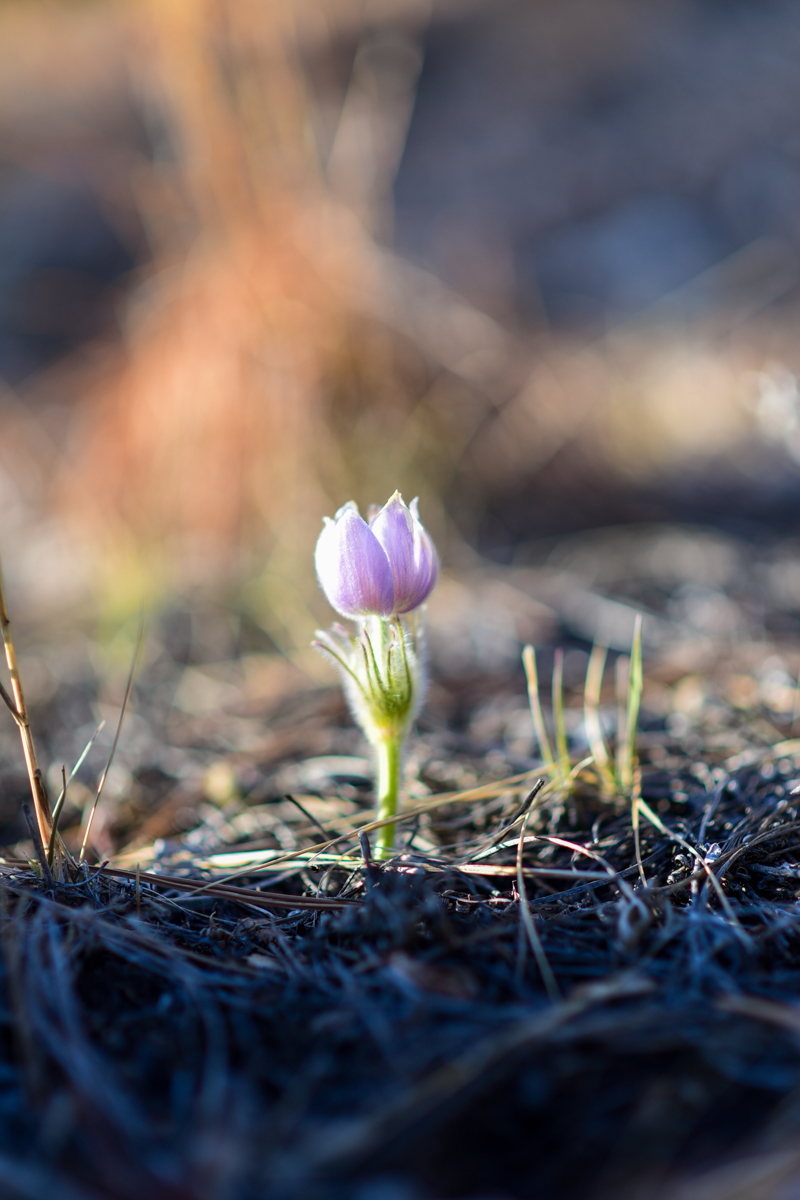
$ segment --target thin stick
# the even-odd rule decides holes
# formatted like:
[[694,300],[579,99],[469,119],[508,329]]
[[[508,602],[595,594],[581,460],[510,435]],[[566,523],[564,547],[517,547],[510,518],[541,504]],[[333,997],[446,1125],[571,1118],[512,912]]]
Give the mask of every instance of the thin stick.
[[525,645],[522,656],[526,677],[531,712],[535,731],[543,761],[549,767],[555,767],[555,760],[547,734],[540,702],[535,650],[532,645]]
[[0,627],[11,684],[15,717],[20,733],[40,838],[42,846],[49,843],[52,819],[45,786],[38,764],[18,667],[16,654],[11,632],[2,574],[2,568],[0,564]]
[[100,779],[94,801],[88,819],[79,857],[79,862],[83,863],[93,821],[104,786],[115,755],[125,714],[131,694],[139,656],[143,642],[144,632],[144,616],[140,615],[137,636],[131,661],[125,692],[115,735],[107,763]]
[[16,723],[19,725],[21,720],[20,715],[17,710],[11,697],[1,682],[0,684],[0,697],[9,709]]

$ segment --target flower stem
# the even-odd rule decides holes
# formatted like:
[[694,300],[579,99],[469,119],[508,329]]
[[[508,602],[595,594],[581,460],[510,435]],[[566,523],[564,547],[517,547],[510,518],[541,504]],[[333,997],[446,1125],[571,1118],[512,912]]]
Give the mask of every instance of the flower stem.
[[[393,734],[384,737],[376,742],[378,799],[377,820],[384,820],[395,816],[397,811],[400,776],[401,749],[403,740],[401,734]],[[394,850],[395,832],[395,823],[391,822],[378,830],[375,851],[376,860],[384,860],[390,858]]]

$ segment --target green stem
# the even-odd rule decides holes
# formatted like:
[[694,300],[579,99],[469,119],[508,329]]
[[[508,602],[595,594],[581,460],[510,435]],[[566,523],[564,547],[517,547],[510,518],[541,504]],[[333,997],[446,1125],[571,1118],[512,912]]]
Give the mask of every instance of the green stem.
[[[386,736],[376,743],[377,759],[377,787],[378,793],[377,820],[383,820],[394,817],[397,811],[402,743],[402,736],[398,734]],[[393,821],[377,830],[375,853],[376,860],[384,860],[390,858],[394,851],[395,825]]]

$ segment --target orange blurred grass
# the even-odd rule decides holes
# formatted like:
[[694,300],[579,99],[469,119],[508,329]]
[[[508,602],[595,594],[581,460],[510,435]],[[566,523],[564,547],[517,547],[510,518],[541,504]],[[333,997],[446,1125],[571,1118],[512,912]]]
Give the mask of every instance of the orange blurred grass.
[[[267,561],[277,619],[270,622],[279,643],[301,644],[315,622],[304,603],[313,586],[309,552],[322,514],[356,490],[343,462],[341,441],[326,418],[337,373],[351,371],[353,354],[372,356],[371,373],[391,392],[391,342],[362,333],[363,320],[348,299],[364,291],[371,244],[356,222],[327,195],[311,151],[301,73],[292,59],[290,10],[284,7],[179,0],[170,4],[96,6],[93,12],[105,30],[114,20],[131,72],[164,112],[178,156],[173,166],[137,164],[132,181],[155,252],[154,267],[129,299],[122,346],[72,385],[80,393],[64,457],[52,454],[55,477],[47,483],[48,502],[98,550],[102,587],[113,610],[135,607],[137,589],[159,596],[197,582],[217,581],[237,571],[242,547]],[[26,13],[28,40],[46,42],[47,4],[34,17]],[[30,75],[38,84],[48,55],[41,53]],[[279,629],[286,622],[293,627],[286,641]],[[37,430],[19,415],[33,441]]]
[[[121,156],[115,188],[132,190],[154,255],[128,297],[121,344],[55,369],[35,385],[41,392],[63,389],[74,397],[72,413],[47,446],[43,425],[19,406],[7,408],[6,435],[15,460],[36,461],[46,507],[89,549],[83,571],[102,609],[114,619],[191,586],[245,586],[249,603],[282,650],[301,654],[311,631],[327,614],[316,593],[310,554],[322,516],[353,495],[361,504],[385,498],[394,487],[422,494],[426,522],[456,559],[461,537],[473,534],[488,501],[559,463],[574,476],[593,463],[611,478],[635,481],[667,478],[694,462],[728,459],[746,466],[754,443],[753,379],[768,358],[792,364],[792,328],[734,315],[726,327],[646,320],[588,344],[564,335],[510,333],[426,276],[374,245],[369,228],[330,193],[310,134],[313,107],[302,62],[303,38],[322,44],[344,26],[359,31],[352,4],[246,4],[235,0],[132,0],[79,7],[15,3],[0,11],[0,21],[26,48],[14,87],[52,114],[68,96],[74,120],[55,124],[68,145],[83,115],[113,90],[114,70],[134,82],[140,103],[164,121],[174,153],[173,162]],[[32,103],[6,114],[3,137],[35,122]],[[459,529],[444,515],[455,494]],[[60,71],[52,72],[59,45],[68,47]],[[398,3],[388,17],[416,7]]]

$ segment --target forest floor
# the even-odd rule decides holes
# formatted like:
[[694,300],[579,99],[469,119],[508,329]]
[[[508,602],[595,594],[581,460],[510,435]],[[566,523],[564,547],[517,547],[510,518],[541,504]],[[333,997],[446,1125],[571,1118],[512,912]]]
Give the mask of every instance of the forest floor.
[[[458,585],[482,600],[462,665],[432,611],[433,685],[408,751],[405,810],[394,861],[376,864],[369,853],[372,771],[337,687],[321,687],[267,651],[243,617],[202,606],[177,608],[155,621],[93,833],[91,864],[69,884],[44,879],[17,813],[26,785],[13,722],[0,738],[5,856],[0,866],[0,1189],[6,1197],[75,1200],[489,1200],[792,1200],[800,1191],[800,759],[794,611],[775,600],[792,560],[787,547],[754,565],[749,548],[729,543],[728,577],[697,583],[698,566],[725,574],[708,543],[683,532],[684,545],[701,549],[671,581],[626,580],[594,576],[580,559],[492,572]],[[645,686],[638,744],[643,802],[638,860],[630,796],[603,796],[589,766],[569,786],[532,791],[541,774],[522,675],[501,639],[505,613],[540,626],[540,668],[547,683],[556,644],[563,646],[570,753],[582,760],[582,682],[594,623],[619,657],[636,606],[645,610]],[[104,717],[108,723],[70,791],[63,834],[72,850],[121,705],[98,648],[77,635],[23,645],[25,627],[17,634],[35,725],[53,789]],[[599,708],[612,754],[616,696],[610,667]]]

